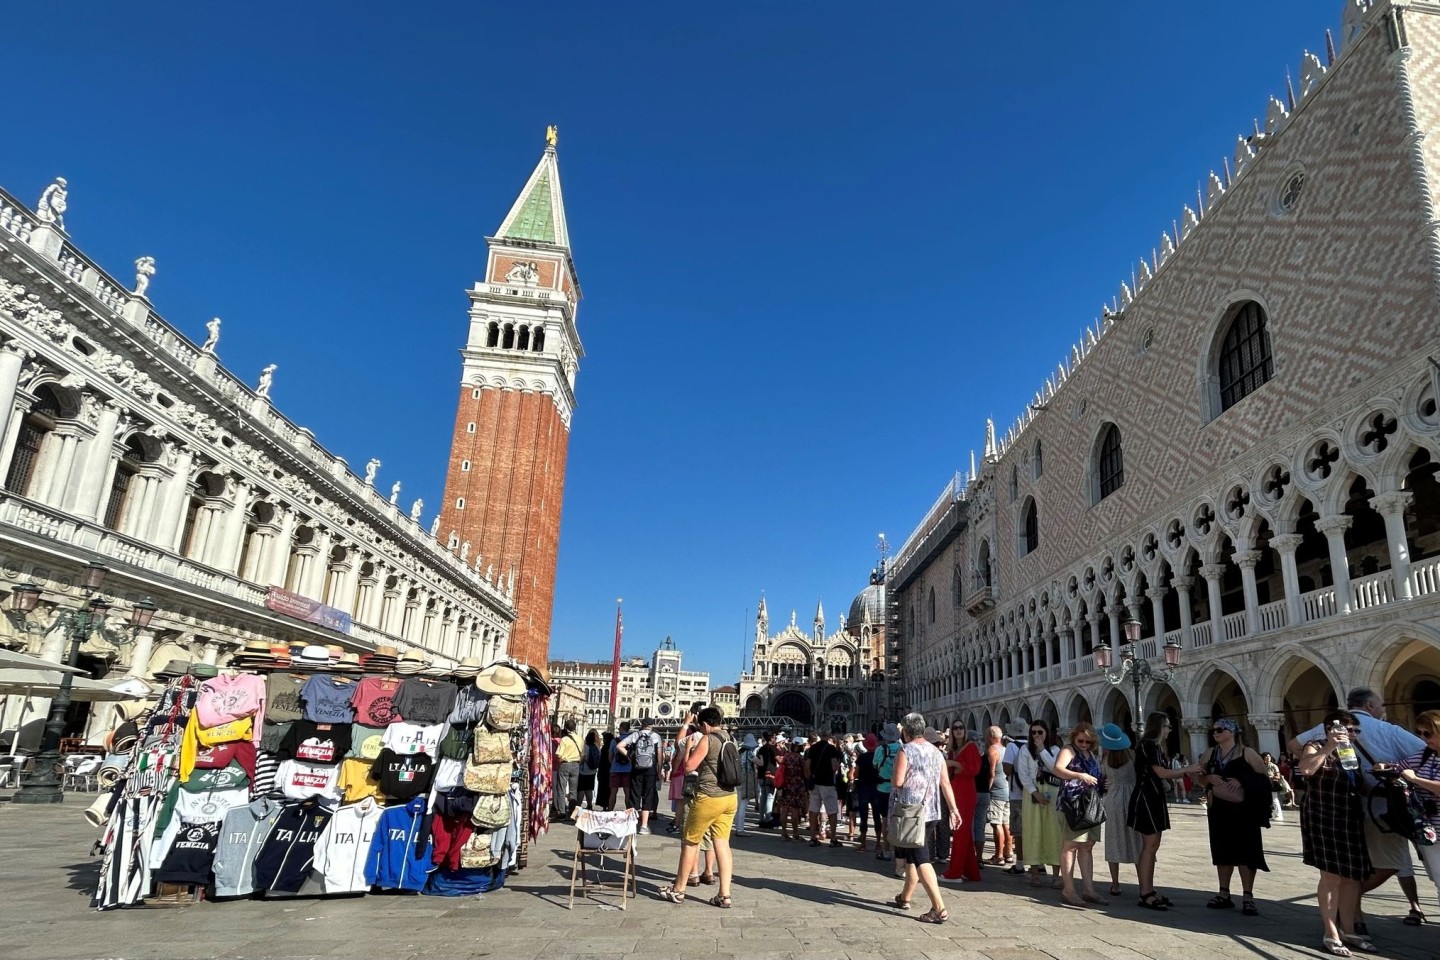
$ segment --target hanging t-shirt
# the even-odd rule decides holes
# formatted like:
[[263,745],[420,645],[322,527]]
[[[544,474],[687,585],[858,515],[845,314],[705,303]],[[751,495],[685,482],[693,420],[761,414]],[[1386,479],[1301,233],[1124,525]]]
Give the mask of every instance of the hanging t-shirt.
[[355,711],[351,704],[355,689],[355,682],[349,678],[315,675],[310,678],[301,690],[301,695],[304,705],[304,718],[316,722],[349,724],[355,720]]
[[429,791],[435,775],[435,762],[427,754],[400,755],[386,748],[375,762],[372,769],[379,782],[381,793],[402,803]]
[[281,761],[276,753],[262,749],[257,752],[255,772],[251,785],[251,794],[252,798],[262,797],[271,792],[275,787],[276,774]]
[[221,824],[218,819],[213,822],[183,824],[176,833],[160,867],[152,873],[153,880],[160,882],[186,884],[208,884]]
[[266,683],[257,674],[239,674],[233,677],[222,674],[201,684],[196,702],[196,709],[201,727],[211,728],[247,717],[253,717],[255,721],[255,735],[257,739],[264,715],[266,698]]
[[412,676],[404,680],[395,696],[394,705],[400,718],[410,723],[425,724],[436,724],[448,721],[457,695],[457,688],[448,681]]
[[341,763],[338,784],[344,803],[352,803],[378,795],[379,783],[373,774],[373,762],[369,760],[355,759],[346,759]]
[[267,719],[263,726],[262,736],[259,745],[261,750],[276,752],[293,725],[293,721],[277,722],[272,723]]
[[270,674],[266,681],[267,701],[266,718],[275,721],[293,721],[303,718],[303,705],[301,701],[301,691],[310,678],[306,675],[278,671]]
[[331,799],[338,799],[338,765],[321,765],[293,759],[283,761],[276,773],[275,783],[285,796],[298,800],[304,800],[317,795]]
[[379,677],[366,677],[355,684],[354,691],[351,702],[356,714],[356,722],[370,726],[383,727],[398,719],[394,704],[394,698],[402,685],[403,681],[397,678]]
[[465,762],[457,759],[442,758],[438,762],[434,782],[434,788],[441,791],[449,790],[463,785]]
[[300,760],[312,763],[331,765],[338,764],[351,747],[351,726],[347,724],[316,723],[305,719],[295,722],[287,738],[281,743],[279,752],[283,758]]
[[448,721],[454,725],[473,725],[483,721],[490,696],[472,684],[459,689]]
[[352,734],[351,747],[346,756],[372,761],[378,756],[383,747],[383,740],[386,727],[375,727],[353,724],[351,728]]
[[195,769],[180,786],[182,792],[197,793],[220,790],[231,790],[248,787],[251,775],[237,760],[233,760],[223,768]]
[[358,803],[338,809],[314,846],[313,869],[321,878],[324,894],[362,892],[370,889],[365,874],[366,862],[377,827],[385,809],[373,799],[366,799]]
[[253,741],[245,740],[198,748],[193,761],[193,767],[201,769],[214,769],[227,767],[233,762],[239,763],[253,779],[257,749]]
[[218,822],[224,818],[230,810],[250,803],[250,792],[247,785],[238,788],[197,792],[181,789],[175,793],[174,816],[185,824]]
[[298,892],[309,874],[315,845],[331,818],[331,810],[319,802],[312,800],[286,806],[267,837],[255,864],[255,888],[261,891]]
[[383,747],[399,754],[426,754],[433,758],[438,756],[438,745],[447,730],[448,724],[441,723],[426,725],[404,722],[397,722],[387,727],[383,736]]

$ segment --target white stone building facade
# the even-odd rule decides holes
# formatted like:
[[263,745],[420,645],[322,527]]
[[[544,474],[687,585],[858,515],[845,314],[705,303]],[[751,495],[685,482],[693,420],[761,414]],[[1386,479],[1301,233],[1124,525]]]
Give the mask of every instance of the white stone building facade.
[[[142,257],[134,293],[74,247],[53,209],[56,187],[34,212],[0,190],[0,590],[32,580],[45,590],[31,624],[11,615],[0,622],[0,643],[59,661],[67,645],[56,614],[78,603],[77,577],[85,563],[96,560],[111,569],[102,591],[118,602],[103,634],[86,643],[84,665],[101,674],[146,678],[172,658],[224,665],[247,639],[318,643],[364,652],[382,644],[423,650],[439,666],[473,655],[487,661],[506,653],[514,609],[506,578],[474,559],[443,549],[420,523],[418,502],[410,513],[374,488],[377,460],[360,476],[274,408],[268,396],[273,367],[254,389],[220,365],[215,352],[220,326],[212,322],[210,340],[199,346],[157,313],[147,294],[155,263]],[[272,585],[328,606],[352,618],[348,635],[271,611],[265,603]],[[160,607],[150,628],[133,637],[124,624],[128,605],[149,597]],[[29,715],[45,715],[43,701]],[[64,183],[57,181],[63,213]]]
[[1293,91],[1271,98],[1261,129],[1240,138],[1224,169],[1211,176],[1204,205],[1187,208],[1011,429],[1000,438],[988,427],[983,458],[947,490],[898,553],[889,571],[890,619],[902,652],[907,703],[942,722],[961,717],[972,728],[1018,719],[1130,721],[1131,685],[1111,686],[1094,664],[1094,648],[1107,643],[1120,661],[1121,622],[1132,615],[1143,623],[1138,653],[1157,664],[1165,643],[1179,643],[1183,663],[1170,681],[1143,687],[1138,711],[1166,710],[1184,724],[1171,749],[1192,754],[1205,747],[1211,718],[1228,714],[1245,722],[1249,741],[1273,751],[1360,684],[1382,691],[1398,723],[1440,703],[1440,335],[1440,218],[1440,6],[1384,1],[1347,4],[1337,54],[1302,59]]
[[[635,721],[648,717],[655,719],[660,727],[675,726],[694,702],[710,702],[710,676],[708,672],[683,670],[683,654],[668,636],[647,661],[644,657],[628,657],[621,660],[618,690],[617,716],[613,720],[616,727],[620,721]],[[586,725],[603,730],[613,727],[610,709],[613,663],[608,661],[553,660],[548,663],[552,684],[565,684],[584,690],[586,705],[584,714]]]

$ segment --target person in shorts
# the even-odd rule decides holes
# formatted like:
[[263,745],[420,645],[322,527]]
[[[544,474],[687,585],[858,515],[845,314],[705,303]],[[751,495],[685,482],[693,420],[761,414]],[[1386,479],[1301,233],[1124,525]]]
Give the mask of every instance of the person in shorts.
[[630,783],[632,764],[624,755],[618,752],[618,744],[630,734],[630,721],[622,721],[619,725],[616,740],[610,745],[610,771],[607,809],[614,809],[621,789],[625,791],[627,807],[632,795]]
[[721,787],[718,778],[721,754],[728,737],[723,728],[724,718],[720,708],[710,706],[701,711],[698,719],[701,735],[685,759],[686,773],[696,773],[694,798],[689,801],[683,834],[679,866],[673,883],[660,889],[659,897],[673,903],[684,903],[686,887],[696,868],[702,842],[708,837],[713,844],[719,873],[719,893],[709,901],[714,906],[728,908],[732,906],[730,893],[733,873],[733,861],[730,838],[738,801],[734,789]]
[[827,735],[812,745],[805,755],[805,779],[810,792],[808,808],[812,847],[818,847],[824,834],[820,817],[822,810],[828,816],[830,847],[841,847],[837,829],[840,806],[837,787],[842,761],[841,753],[832,736]]
[[653,729],[654,720],[647,717],[640,720],[639,729],[618,741],[615,752],[631,764],[627,794],[627,807],[639,811],[639,834],[646,835],[651,833],[648,821],[658,808],[658,778],[663,740]]
[[1024,747],[1028,733],[1028,723],[1022,719],[1013,721],[1007,726],[1007,740],[1002,757],[1002,768],[1010,786],[1008,807],[1009,821],[1010,852],[1014,862],[1005,872],[1016,875],[1023,875],[1025,871],[1022,843],[1023,823],[1023,790],[1016,772],[1016,766],[1020,749]]
[[990,831],[993,844],[993,856],[988,862],[994,865],[1002,865],[1013,860],[1013,849],[1010,831],[1009,783],[1003,767],[1005,747],[1003,743],[1004,736],[1001,727],[991,726],[986,731],[986,745],[985,750],[990,776],[987,805],[981,816],[977,817]]

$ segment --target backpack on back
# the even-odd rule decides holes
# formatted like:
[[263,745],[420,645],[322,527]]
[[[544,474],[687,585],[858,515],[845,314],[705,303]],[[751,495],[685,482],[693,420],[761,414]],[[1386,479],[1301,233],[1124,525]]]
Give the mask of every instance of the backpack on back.
[[899,751],[894,744],[888,743],[882,745],[874,755],[874,765],[882,783],[882,789],[887,786],[893,778],[895,761]]
[[736,789],[741,783],[743,777],[739,753],[733,741],[727,737],[722,739],[719,757],[716,766],[716,782],[719,787],[726,790]]
[[655,765],[657,751],[658,737],[654,734],[643,730],[637,737],[632,754],[634,767],[640,769],[649,769]]

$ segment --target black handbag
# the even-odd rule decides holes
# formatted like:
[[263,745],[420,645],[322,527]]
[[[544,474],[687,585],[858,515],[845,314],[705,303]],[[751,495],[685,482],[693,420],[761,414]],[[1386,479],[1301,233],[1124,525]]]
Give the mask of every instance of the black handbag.
[[1082,832],[1103,824],[1106,820],[1102,797],[1098,788],[1094,786],[1087,786],[1077,790],[1063,790],[1058,800],[1059,808],[1065,817],[1071,831]]

